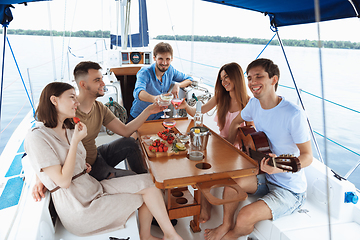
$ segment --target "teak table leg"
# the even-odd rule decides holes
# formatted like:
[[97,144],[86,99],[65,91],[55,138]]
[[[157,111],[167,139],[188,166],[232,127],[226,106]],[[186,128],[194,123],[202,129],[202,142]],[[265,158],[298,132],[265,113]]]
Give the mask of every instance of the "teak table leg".
[[[200,213],[198,214],[193,216],[193,220],[190,221],[190,226],[192,230],[194,233],[198,232],[202,231],[201,230],[199,226],[199,221]],[[201,193],[198,189],[194,189],[194,197],[197,203],[200,204],[201,204]]]
[[168,213],[171,208],[171,189],[166,189],[167,193],[166,195],[167,197],[167,212],[168,210]]

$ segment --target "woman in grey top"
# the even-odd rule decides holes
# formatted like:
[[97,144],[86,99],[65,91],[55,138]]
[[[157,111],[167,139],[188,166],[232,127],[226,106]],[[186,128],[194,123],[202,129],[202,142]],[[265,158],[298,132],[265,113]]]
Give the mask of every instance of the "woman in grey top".
[[139,231],[141,240],[153,240],[157,239],[150,234],[151,222],[154,215],[164,233],[164,240],[171,239],[178,240],[182,239],[176,232],[169,220],[162,195],[160,190],[155,187],[149,174],[142,174],[110,179],[99,182],[88,174],[91,167],[85,163],[86,152],[81,141],[87,134],[87,127],[81,122],[74,124],[72,119],[79,104],[73,87],[65,83],[55,82],[47,85],[42,92],[36,114],[37,120],[42,122],[28,132],[25,142],[25,148],[35,172],[48,190],[50,189],[55,207],[62,223],[68,231],[80,236],[84,236],[112,231],[122,228],[131,214],[138,208],[140,229]]

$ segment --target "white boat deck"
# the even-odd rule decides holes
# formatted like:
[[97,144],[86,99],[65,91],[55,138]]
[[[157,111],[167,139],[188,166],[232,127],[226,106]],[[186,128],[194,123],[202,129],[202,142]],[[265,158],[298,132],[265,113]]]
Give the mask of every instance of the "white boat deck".
[[[329,221],[327,207],[325,167],[315,159],[313,165],[305,169],[308,182],[308,197],[306,202],[301,211],[274,221],[263,221],[256,224],[254,232],[249,237],[249,239],[270,240],[299,240],[308,239],[325,240],[330,239],[329,234]],[[18,209],[9,208],[0,212],[5,214],[6,211],[17,212],[17,217],[14,221],[12,230],[7,238],[0,234],[0,239],[31,239],[62,240],[91,239],[109,239],[109,237],[116,237],[120,239],[130,237],[130,240],[139,239],[138,230],[138,223],[136,214],[133,214],[124,228],[114,232],[88,237],[78,237],[71,234],[65,230],[58,220],[54,227],[49,212],[49,207],[50,197],[48,192],[46,198],[40,202],[34,202],[30,193],[35,180],[33,174],[31,177],[31,167],[27,164],[23,162],[23,167],[26,177],[23,192]],[[345,192],[356,192],[355,186],[349,182],[336,180],[330,171],[328,178],[330,191],[329,198],[331,214],[330,220],[330,224],[332,239],[360,239],[360,204],[344,203],[344,198]],[[207,223],[199,225],[202,231],[198,233],[193,233],[189,226],[191,217],[178,219],[178,223],[175,227],[176,231],[186,240],[204,239],[203,235],[206,228],[213,228],[221,224],[223,211],[222,206],[214,206],[212,210],[211,219]],[[98,145],[108,142],[117,138],[117,135],[110,136],[105,133],[101,133],[96,141]],[[216,124],[212,121],[213,117],[205,115],[204,118],[209,127],[216,129]],[[153,226],[151,231],[153,235],[162,238],[163,235],[159,227]],[[248,199],[240,204],[239,208],[244,205],[256,200],[251,195]],[[220,197],[223,190],[219,188],[214,190],[214,195]],[[125,164],[121,163],[118,167],[125,168]],[[242,237],[241,240],[247,239],[247,237]]]

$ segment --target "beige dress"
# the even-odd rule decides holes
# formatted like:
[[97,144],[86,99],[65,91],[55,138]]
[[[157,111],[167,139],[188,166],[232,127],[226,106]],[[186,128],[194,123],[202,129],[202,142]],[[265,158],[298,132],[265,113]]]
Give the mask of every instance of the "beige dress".
[[[71,233],[81,236],[107,232],[122,228],[131,214],[144,203],[141,195],[134,194],[147,187],[154,186],[150,174],[144,174],[111,179],[99,182],[88,174],[85,174],[72,181],[69,189],[61,188],[51,194],[57,212],[64,227]],[[41,124],[29,131],[25,141],[25,149],[27,154],[36,173],[47,189],[52,190],[57,186],[41,169],[55,165],[63,165],[69,149],[69,144],[61,139],[55,131]],[[80,173],[86,168],[85,163],[86,152],[81,141],[78,146],[75,169],[73,175]],[[73,130],[66,130],[69,141],[72,138]]]

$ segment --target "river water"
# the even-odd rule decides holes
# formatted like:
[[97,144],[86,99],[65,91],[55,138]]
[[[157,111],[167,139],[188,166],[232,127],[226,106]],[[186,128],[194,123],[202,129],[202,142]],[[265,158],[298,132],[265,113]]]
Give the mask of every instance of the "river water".
[[[324,83],[324,98],[332,102],[326,102],[325,106],[327,146],[326,161],[330,167],[343,176],[360,160],[360,95],[360,77],[357,71],[360,65],[359,50],[331,49],[323,49],[321,53],[322,59],[322,72]],[[8,35],[9,41],[11,45],[27,89],[31,88],[35,102],[37,102],[42,88],[50,81],[67,81],[72,80],[72,70],[79,61],[88,60],[100,62],[107,58],[104,49],[104,43],[108,44],[108,40],[99,40],[91,38],[69,38],[54,37],[52,44],[49,37]],[[244,70],[251,61],[256,58],[264,47],[260,45],[196,42],[182,42],[168,41],[174,47],[174,60],[172,64],[179,70],[201,78],[204,83],[213,86],[219,69],[223,64],[234,61],[240,64]],[[314,48],[290,47],[284,47],[294,77],[298,86],[302,91],[303,102],[323,156],[325,158],[324,143],[324,122],[321,95],[319,55],[319,50]],[[8,45],[6,45],[6,53],[3,97],[1,113],[0,154],[14,130],[31,108],[19,74]],[[270,58],[279,66],[281,73],[278,90],[278,94],[296,103],[298,102],[290,72],[280,46],[268,46],[260,57]],[[360,188],[360,168],[348,178]],[[159,40],[150,40],[151,47],[156,44]],[[54,65],[51,45],[54,45]],[[314,156],[319,157],[313,148]]]

